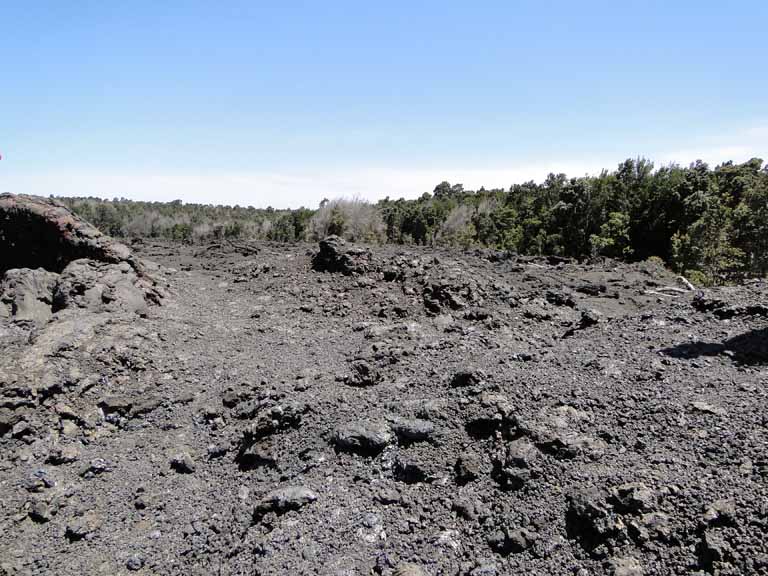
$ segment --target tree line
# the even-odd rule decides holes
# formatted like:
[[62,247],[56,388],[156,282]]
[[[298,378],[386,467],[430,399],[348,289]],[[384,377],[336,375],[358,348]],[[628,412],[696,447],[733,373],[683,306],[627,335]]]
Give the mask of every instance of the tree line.
[[614,171],[605,170],[596,176],[568,177],[564,174],[550,174],[542,183],[528,182],[501,189],[466,190],[461,184],[441,183],[417,199],[382,200],[374,205],[361,200],[323,200],[317,209],[278,210],[248,207],[130,201],[125,199],[60,198],[69,207],[107,233],[117,237],[163,238],[185,242],[206,242],[220,238],[261,239],[289,242],[315,240],[334,233],[356,242],[486,247],[528,255],[556,255],[581,259],[603,256],[628,261],[660,258],[672,268],[705,285],[754,276],[765,277],[768,272],[768,169],[759,158],[740,164],[727,162],[712,168],[700,160],[686,167],[673,164],[655,169],[652,162],[641,158],[624,160]]

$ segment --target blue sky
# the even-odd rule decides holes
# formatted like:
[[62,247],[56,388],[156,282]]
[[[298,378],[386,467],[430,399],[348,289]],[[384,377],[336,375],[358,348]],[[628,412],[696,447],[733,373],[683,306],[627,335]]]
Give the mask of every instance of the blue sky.
[[251,2],[15,2],[0,0],[0,191],[64,195],[86,195],[282,207],[317,204],[323,197],[359,195],[368,198],[417,196],[444,179],[474,187],[506,187],[515,182],[543,178],[551,171],[579,175],[615,167],[622,159],[642,155],[661,163],[768,158],[768,59],[768,2],[665,1],[577,2],[569,1]]

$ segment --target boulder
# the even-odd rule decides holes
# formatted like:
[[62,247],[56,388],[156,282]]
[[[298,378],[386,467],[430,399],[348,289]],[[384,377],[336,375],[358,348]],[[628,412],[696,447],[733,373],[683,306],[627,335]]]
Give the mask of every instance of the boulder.
[[395,440],[387,424],[372,422],[357,422],[341,426],[333,433],[332,442],[339,451],[356,453],[361,455],[374,456],[381,452]]
[[345,275],[361,274],[374,270],[371,251],[348,245],[345,240],[332,234],[319,242],[319,252],[312,258],[312,268],[317,271],[324,272],[341,273]]

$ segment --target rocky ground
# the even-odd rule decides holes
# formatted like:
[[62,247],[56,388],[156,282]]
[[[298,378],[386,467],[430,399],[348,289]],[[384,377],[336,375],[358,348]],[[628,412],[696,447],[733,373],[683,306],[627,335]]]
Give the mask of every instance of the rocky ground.
[[698,293],[655,264],[580,264],[566,261],[400,247],[361,249],[331,239],[320,247],[279,245],[187,247],[147,243],[131,247],[143,268],[78,259],[59,270],[10,270],[0,284],[0,574],[144,574],[503,575],[587,575],[768,574],[768,285],[764,281]]

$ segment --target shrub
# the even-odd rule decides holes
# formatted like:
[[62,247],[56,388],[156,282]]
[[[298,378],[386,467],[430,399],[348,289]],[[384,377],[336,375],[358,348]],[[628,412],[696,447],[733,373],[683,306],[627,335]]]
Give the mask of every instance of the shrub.
[[307,228],[307,239],[317,241],[331,234],[335,234],[354,242],[380,243],[386,241],[386,227],[378,208],[359,198],[351,199],[337,199],[324,203],[310,219]]
[[460,245],[464,247],[471,245],[475,232],[475,228],[472,223],[473,209],[468,205],[463,204],[456,207],[452,210],[441,224],[435,235],[435,242],[440,245]]

